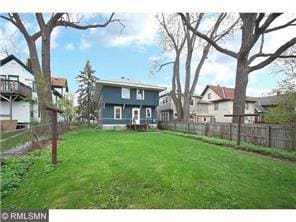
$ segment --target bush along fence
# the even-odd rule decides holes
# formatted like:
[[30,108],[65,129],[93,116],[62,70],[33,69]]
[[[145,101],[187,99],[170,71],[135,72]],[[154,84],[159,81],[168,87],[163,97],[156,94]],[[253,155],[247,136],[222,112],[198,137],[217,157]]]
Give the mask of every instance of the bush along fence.
[[[291,151],[296,150],[296,131],[294,128],[286,126],[263,124],[241,124],[241,132],[240,139],[245,142],[263,146],[283,149]],[[158,125],[159,129],[182,131],[182,132],[195,133],[206,136],[213,137],[218,137],[223,139],[236,140],[238,131],[238,124],[230,123],[199,123],[191,122],[171,121],[169,122],[159,122]]]
[[[47,143],[51,139],[52,131],[52,123],[45,123],[47,124],[42,124],[19,130],[6,132],[1,133],[1,139],[0,143],[1,147],[1,156],[15,156],[24,154],[31,150],[39,148]],[[61,134],[70,129],[70,122],[59,122],[57,124],[58,134]]]

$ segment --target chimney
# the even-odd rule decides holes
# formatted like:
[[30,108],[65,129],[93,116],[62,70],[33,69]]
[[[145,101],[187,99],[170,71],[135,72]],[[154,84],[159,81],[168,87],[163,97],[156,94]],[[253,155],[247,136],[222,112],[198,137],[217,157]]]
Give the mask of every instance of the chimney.
[[278,89],[276,93],[277,96],[281,95],[281,93]]
[[27,62],[26,64],[29,69],[32,70],[32,63],[30,57],[29,59],[28,57]]

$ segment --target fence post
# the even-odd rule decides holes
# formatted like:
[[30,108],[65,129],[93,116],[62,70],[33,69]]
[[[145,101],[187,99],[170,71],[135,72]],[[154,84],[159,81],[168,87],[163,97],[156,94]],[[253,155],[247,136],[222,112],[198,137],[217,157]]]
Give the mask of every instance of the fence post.
[[177,129],[177,125],[176,127],[177,124],[175,119],[174,124],[175,132]]
[[208,125],[209,124],[205,123],[205,136],[208,136]]
[[190,122],[188,122],[187,125],[187,131],[189,134],[190,126]]
[[35,149],[35,145],[34,134],[32,126],[30,126],[31,135],[32,139],[32,149],[34,150]]
[[232,123],[230,123],[229,126],[229,139],[232,140]]
[[270,125],[267,125],[266,133],[267,147],[270,147],[271,145],[271,134],[270,136],[271,132],[271,128]]

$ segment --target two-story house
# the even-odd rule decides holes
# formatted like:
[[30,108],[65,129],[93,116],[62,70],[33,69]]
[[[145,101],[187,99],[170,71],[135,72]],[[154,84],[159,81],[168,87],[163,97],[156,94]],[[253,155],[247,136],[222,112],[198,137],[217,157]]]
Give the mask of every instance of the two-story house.
[[[196,122],[209,122],[210,120],[213,116],[212,115],[208,113],[208,104],[210,103],[201,99],[201,96],[194,95],[191,100],[190,107],[190,120]],[[170,121],[176,119],[177,119],[177,112],[176,107],[173,100],[169,94],[170,93],[164,92],[166,93],[161,94],[159,98],[159,106],[157,107],[158,115],[159,120],[164,121]],[[181,100],[183,104],[183,99],[181,99]]]
[[131,122],[137,125],[144,124],[147,120],[151,126],[156,126],[157,120],[156,108],[158,105],[159,92],[165,90],[165,88],[151,85],[134,82],[125,78],[123,78],[119,81],[98,80],[96,83],[96,89],[95,96],[98,103],[98,118],[97,116],[98,125],[104,128],[110,129],[115,128],[123,129]]
[[37,94],[35,88],[35,79],[30,69],[20,60],[14,56],[10,55],[0,61],[0,79],[1,103],[0,120],[16,120],[18,125],[28,125],[32,121],[39,121],[40,118],[38,110],[37,99]]
[[[214,121],[219,122],[232,122],[232,118],[230,117],[225,117],[224,115],[233,113],[234,88],[232,88],[216,85],[218,86],[208,85],[207,85],[201,94],[202,100],[209,102],[208,107],[208,112],[214,116]],[[255,108],[256,100],[250,97],[247,97],[245,101],[245,114],[255,114]],[[245,117],[245,123],[254,123],[256,118],[252,117]]]
[[[31,68],[25,64],[19,59],[14,56],[15,55],[10,55],[0,60],[0,75],[1,105],[0,114],[1,126],[5,128],[4,123],[7,120],[13,120],[17,122],[18,127],[24,127],[28,126],[32,122],[40,122],[40,114],[37,95],[35,78],[32,73]],[[64,93],[68,92],[68,87],[67,80],[63,78],[51,78],[52,90],[53,103],[54,103],[67,94]],[[12,128],[9,130],[13,130]]]

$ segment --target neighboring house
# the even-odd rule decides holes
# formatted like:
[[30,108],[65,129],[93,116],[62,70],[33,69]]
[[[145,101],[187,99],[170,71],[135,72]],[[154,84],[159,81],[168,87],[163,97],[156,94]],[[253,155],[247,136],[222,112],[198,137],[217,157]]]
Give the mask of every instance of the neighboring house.
[[[15,55],[10,55],[0,60],[0,76],[1,80],[0,84],[1,96],[1,101],[0,120],[17,120],[18,127],[24,127],[28,126],[31,122],[40,122],[40,116],[36,86],[35,78],[32,73],[31,69],[19,59],[14,56]],[[51,80],[52,88],[52,94],[53,102],[55,103],[61,98],[65,96],[68,91],[68,87],[67,80],[62,78],[54,78],[54,76]]]
[[281,96],[280,94],[277,95],[261,97],[256,97],[252,98],[255,99],[257,101],[255,105],[255,114],[258,114],[258,117],[256,117],[256,123],[264,123],[264,114],[269,111],[267,110],[273,107],[277,106],[278,103]]
[[61,78],[51,77],[52,92],[52,96],[53,104],[55,104],[59,101],[58,100],[66,96],[69,91],[68,88],[68,84],[67,79],[63,78]]
[[[194,95],[191,100],[190,109],[190,120],[196,122],[209,122],[210,120],[213,116],[208,113],[208,106],[209,102],[202,100],[200,96],[198,96]],[[167,92],[159,96],[159,106],[157,107],[158,115],[159,120],[164,121],[170,121],[176,119],[177,119],[177,112],[176,107],[170,95]],[[183,100],[182,98],[182,102],[183,104]]]
[[156,108],[158,105],[159,92],[165,90],[165,88],[161,87],[144,84],[131,81],[128,79],[123,78],[119,81],[112,81],[98,80],[96,83],[96,88],[95,97],[98,102],[98,124],[104,128],[126,128],[127,124],[133,123],[137,125],[146,123],[147,120],[151,126],[156,126],[157,120]]
[[[223,115],[228,114],[232,114],[233,112],[234,89],[235,88],[230,88],[217,85],[218,86],[208,85],[207,85],[201,94],[202,100],[209,102],[208,107],[208,112],[213,115],[215,119],[213,120],[216,122],[232,122],[232,118],[230,117],[226,117]],[[245,103],[245,114],[255,114],[255,106],[256,100],[250,97],[247,97]],[[245,123],[254,123],[256,118],[252,117],[245,117]]]
[[0,77],[1,103],[0,120],[17,120],[18,125],[28,125],[32,121],[40,121],[40,114],[38,110],[37,99],[37,94],[35,88],[35,79],[30,69],[20,60],[14,56],[10,55],[0,61]]

